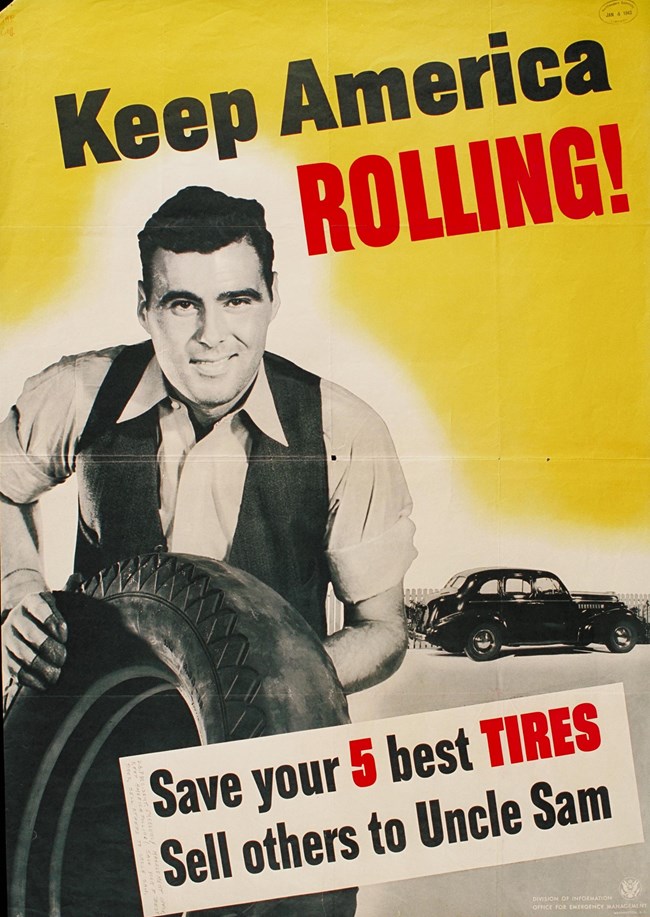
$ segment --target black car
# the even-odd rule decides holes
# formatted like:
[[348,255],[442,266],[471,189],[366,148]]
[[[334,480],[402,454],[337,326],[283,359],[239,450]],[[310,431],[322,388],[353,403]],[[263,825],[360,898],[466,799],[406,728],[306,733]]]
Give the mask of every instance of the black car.
[[561,644],[585,646],[591,643],[605,644],[611,652],[627,653],[635,646],[642,629],[642,621],[613,594],[589,593],[570,593],[558,577],[549,571],[502,567],[466,570],[453,576],[428,604],[417,629],[424,633],[428,642],[449,652],[458,653],[463,651],[472,659],[478,661],[491,660],[498,656],[502,646]]

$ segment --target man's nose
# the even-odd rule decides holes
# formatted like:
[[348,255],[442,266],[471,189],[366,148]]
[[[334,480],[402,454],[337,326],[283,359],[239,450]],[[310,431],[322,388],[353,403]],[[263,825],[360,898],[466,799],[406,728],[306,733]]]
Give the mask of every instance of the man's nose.
[[196,335],[197,340],[204,345],[212,347],[216,346],[226,339],[229,333],[227,318],[220,304],[208,306],[202,310]]

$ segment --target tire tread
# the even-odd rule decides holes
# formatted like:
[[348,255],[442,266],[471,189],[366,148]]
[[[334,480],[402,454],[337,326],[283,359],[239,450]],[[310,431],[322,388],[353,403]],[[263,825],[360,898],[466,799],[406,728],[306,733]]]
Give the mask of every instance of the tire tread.
[[237,630],[237,613],[225,603],[223,590],[214,587],[209,576],[189,561],[154,553],[135,557],[127,561],[119,561],[95,575],[81,585],[80,591],[90,597],[102,600],[109,600],[130,591],[164,600],[173,605],[178,614],[196,633],[213,660],[222,696],[226,720],[226,731],[230,740],[247,738],[264,734],[266,727],[264,712],[254,703],[261,686],[261,679],[255,670],[245,665],[249,650],[248,638]]

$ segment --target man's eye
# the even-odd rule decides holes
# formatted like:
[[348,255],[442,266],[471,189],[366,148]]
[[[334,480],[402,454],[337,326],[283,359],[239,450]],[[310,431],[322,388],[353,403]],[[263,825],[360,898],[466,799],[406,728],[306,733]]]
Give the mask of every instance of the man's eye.
[[193,313],[197,308],[197,304],[189,300],[175,300],[169,304],[171,311],[175,314],[179,314],[181,315]]
[[227,305],[233,307],[239,307],[250,304],[251,300],[245,297],[233,297],[227,301]]

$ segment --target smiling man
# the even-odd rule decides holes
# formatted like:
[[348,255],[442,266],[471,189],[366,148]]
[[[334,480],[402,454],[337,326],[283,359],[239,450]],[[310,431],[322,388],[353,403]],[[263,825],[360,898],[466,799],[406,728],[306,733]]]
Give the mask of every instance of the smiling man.
[[140,284],[139,319],[152,339],[159,365],[170,387],[190,409],[193,416],[202,424],[214,423],[230,411],[248,390],[258,371],[264,351],[267,329],[279,306],[276,279],[267,289],[256,250],[243,238],[211,253],[190,252],[178,253],[157,247],[151,260],[149,282]]
[[[65,660],[66,627],[43,578],[38,529],[38,497],[76,471],[79,481],[79,519],[75,571],[86,577],[122,558],[162,548],[224,560],[259,577],[292,603],[324,641],[346,692],[362,689],[383,680],[399,666],[406,648],[402,579],[415,554],[408,491],[387,429],[375,412],[350,393],[265,350],[268,328],[280,305],[272,239],[258,201],[233,198],[209,188],[187,187],[162,205],[139,234],[142,267],[137,318],[150,337],[143,343],[67,357],[30,380],[1,429],[0,452],[6,457],[1,486],[4,540],[3,573],[3,676],[41,689],[56,681]],[[324,602],[329,582],[345,605],[345,627],[328,636]]]

